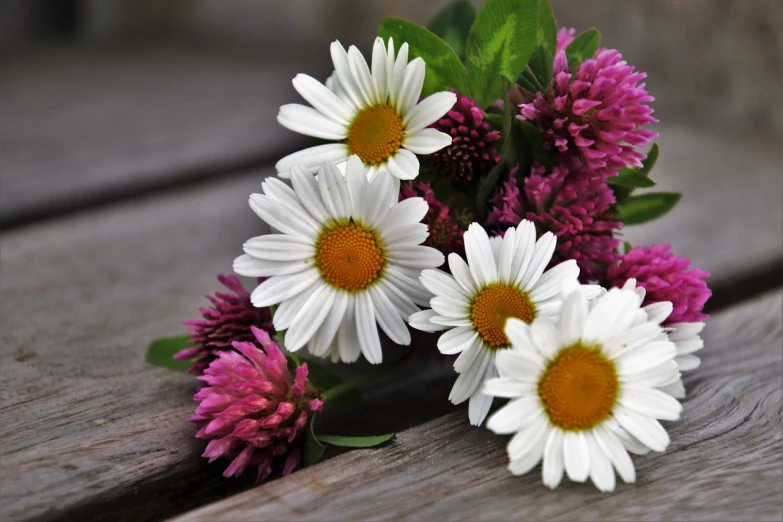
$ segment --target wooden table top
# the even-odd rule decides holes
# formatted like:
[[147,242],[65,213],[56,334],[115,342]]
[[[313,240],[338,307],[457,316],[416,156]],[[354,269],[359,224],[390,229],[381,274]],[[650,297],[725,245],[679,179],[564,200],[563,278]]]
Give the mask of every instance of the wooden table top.
[[550,493],[536,472],[516,478],[505,471],[505,438],[468,425],[464,411],[445,401],[454,376],[430,360],[425,371],[404,378],[402,373],[370,393],[367,414],[334,418],[360,434],[369,415],[376,417],[371,427],[400,432],[395,441],[377,449],[328,453],[325,462],[260,486],[221,478],[222,467],[200,458],[204,446],[187,420],[193,409],[194,379],[146,364],[144,357],[150,339],[182,332],[181,321],[192,316],[216,287],[215,274],[227,273],[244,240],[265,230],[247,206],[247,198],[273,170],[275,160],[301,143],[273,120],[280,104],[296,99],[288,82],[295,72],[291,63],[261,63],[251,56],[219,56],[173,48],[158,53],[76,50],[40,54],[0,65],[0,306],[0,515],[5,520],[163,520],[245,520],[713,519],[782,519],[783,511],[783,439],[781,435],[783,269],[781,149],[774,137],[736,137],[679,123],[661,127],[661,157],[653,175],[662,190],[684,190],[685,196],[675,211],[655,223],[626,229],[623,236],[634,244],[665,242],[711,273],[714,292],[700,368],[687,375],[683,418],[670,426],[672,444],[667,452],[634,458],[639,482],[602,495],[591,486],[567,483]]

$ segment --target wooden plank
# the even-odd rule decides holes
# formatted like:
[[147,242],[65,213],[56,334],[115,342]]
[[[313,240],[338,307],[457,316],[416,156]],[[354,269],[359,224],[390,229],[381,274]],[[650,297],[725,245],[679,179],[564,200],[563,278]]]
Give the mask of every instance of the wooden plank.
[[[674,251],[680,255],[691,257],[696,265],[713,273],[712,285],[719,285],[723,274],[768,270],[771,261],[783,258],[783,238],[779,227],[770,225],[783,223],[783,207],[780,203],[783,185],[780,167],[783,162],[783,151],[774,139],[750,139],[707,132],[696,132],[686,127],[670,127],[659,128],[661,155],[651,175],[658,185],[648,191],[683,191],[683,199],[669,214],[649,225],[627,227],[622,235],[635,246],[671,242]],[[782,281],[779,262],[776,266],[778,285]],[[736,251],[740,242],[742,250],[747,249],[743,256]]]
[[[246,238],[262,233],[263,227],[246,205],[248,193],[257,190],[268,169],[129,202],[1,234],[0,303],[0,450],[0,474],[15,477],[0,489],[0,512],[8,518],[95,516],[138,518],[169,516],[247,486],[240,482],[219,479],[220,465],[208,466],[199,456],[204,444],[193,439],[194,428],[183,421],[194,407],[190,398],[196,387],[190,378],[148,366],[143,360],[147,345],[152,338],[177,333],[180,320],[192,317],[204,294],[215,289],[214,274],[230,271],[231,262]],[[701,231],[701,241],[694,241],[689,229],[664,238],[672,241],[679,252],[715,273],[715,281],[727,284],[741,275],[739,262],[710,264],[724,237],[724,227],[743,216],[731,215],[707,221],[713,226]],[[430,404],[408,400],[419,396],[415,388],[395,396],[396,404],[415,404],[415,408],[369,411],[354,425],[394,431],[431,418],[449,406],[445,399],[450,379],[425,395]],[[718,215],[733,202],[733,197],[716,206],[707,190],[692,192],[682,206],[691,213]],[[739,259],[756,258],[779,263],[770,250],[760,248],[748,234],[742,234],[730,251]],[[736,173],[694,171],[693,175],[719,183]],[[762,200],[777,180],[763,179],[750,194]],[[761,222],[744,221],[748,227],[762,229],[767,225],[766,215]],[[689,149],[688,133],[676,146]],[[407,384],[397,382],[398,390],[407,390]],[[387,424],[366,424],[368,418]]]
[[620,485],[613,494],[601,494],[593,486],[570,483],[567,479],[554,493],[541,484],[540,468],[522,477],[514,477],[505,469],[507,437],[495,436],[485,429],[470,427],[462,410],[401,433],[396,440],[383,448],[350,452],[300,472],[177,518],[178,522],[209,520],[499,520],[511,519],[594,520],[779,520],[783,514],[783,446],[781,434],[781,343],[783,339],[781,308],[783,293],[777,292],[728,310],[713,319],[706,331],[702,366],[685,379],[689,392],[681,421],[669,425],[672,443],[667,453],[636,457],[637,485]]
[[[185,421],[195,407],[191,398],[197,387],[193,378],[147,365],[144,356],[149,340],[185,330],[178,324],[204,304],[203,294],[217,290],[214,274],[231,271],[231,263],[246,238],[263,232],[262,225],[246,204],[248,194],[257,190],[268,170],[175,194],[155,197],[2,236],[2,276],[0,280],[0,403],[0,475],[16,479],[4,482],[0,494],[0,513],[13,519],[89,512],[88,517],[160,518],[239,490],[249,484],[220,478],[220,465],[208,466],[200,456],[205,444],[193,438],[196,428]],[[436,387],[426,377],[449,370],[444,364],[413,362],[430,369],[402,385],[399,374],[413,372],[409,366],[386,378],[366,396],[376,418],[362,427],[371,433],[394,431],[448,412],[448,381]],[[403,419],[391,413],[426,388],[431,400]],[[160,498],[157,504],[146,503],[149,498]]]
[[[50,49],[24,54],[0,64],[0,192],[0,229],[101,201],[231,169],[277,159],[282,153],[305,142],[299,136],[280,127],[275,120],[280,104],[298,100],[290,82],[294,75],[314,61],[305,57],[282,61],[279,56],[180,45],[164,47],[82,48]],[[329,73],[309,67],[313,75]]]

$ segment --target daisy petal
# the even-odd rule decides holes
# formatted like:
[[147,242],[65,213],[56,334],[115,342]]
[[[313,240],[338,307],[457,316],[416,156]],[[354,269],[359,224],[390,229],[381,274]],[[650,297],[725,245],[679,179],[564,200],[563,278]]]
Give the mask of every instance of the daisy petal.
[[540,401],[537,396],[533,396],[527,395],[510,401],[493,415],[487,423],[487,428],[494,433],[499,435],[508,434],[520,431],[527,426],[539,421],[543,421],[542,417],[543,415]]
[[556,237],[551,232],[547,232],[536,241],[532,258],[526,271],[519,284],[526,292],[530,291],[536,284],[551,260],[556,244]]
[[478,335],[472,327],[459,327],[450,330],[441,335],[438,340],[437,347],[441,353],[449,355],[460,353],[475,343],[477,339]]
[[436,324],[431,322],[431,318],[438,314],[433,310],[424,310],[413,314],[409,317],[408,322],[412,327],[425,332],[434,332],[446,330],[449,327]]
[[289,171],[295,165],[300,165],[314,172],[325,162],[337,162],[347,160],[350,154],[346,145],[342,143],[333,143],[307,148],[288,155],[284,157],[276,163],[276,169],[278,174],[281,178],[285,178],[289,177]]
[[635,483],[635,469],[630,457],[622,444],[612,432],[606,428],[599,426],[593,430],[593,436],[613,465],[625,483]]
[[264,307],[274,305],[297,295],[320,280],[320,275],[318,271],[314,269],[310,269],[303,272],[286,276],[273,277],[266,280],[259,285],[251,294],[251,301],[255,307]]
[[663,392],[655,389],[647,388],[636,388],[628,386],[623,389],[618,402],[629,410],[648,417],[671,421],[678,420],[682,411],[682,405],[675,399]]
[[382,38],[378,37],[374,41],[372,56],[371,74],[375,91],[376,99],[380,102],[386,102],[388,92],[387,63],[388,59],[386,49]]
[[[487,367],[490,362],[490,353],[481,348],[474,348],[475,352],[475,358],[469,366],[458,377],[449,396],[449,400],[454,404],[459,404],[470,398],[478,389],[481,385]],[[461,356],[469,352],[465,351]]]
[[[482,392],[483,386],[480,386],[476,392],[469,398],[469,420],[471,425],[476,426],[480,426],[486,417],[493,401],[493,397]],[[482,383],[496,376],[496,371],[492,360],[494,355],[490,354],[490,361],[486,368]]]
[[311,339],[311,343],[308,347],[315,356],[323,357],[329,349],[343,320],[348,303],[348,293],[344,292],[335,292],[335,297],[334,302],[322,324],[318,329]]
[[338,41],[333,41],[330,47],[330,51],[335,70],[340,84],[347,98],[357,110],[370,104],[362,98],[360,89],[353,75],[350,67],[348,55],[343,47]]
[[313,217],[320,222],[324,222],[329,218],[329,214],[323,204],[319,189],[318,182],[312,174],[308,170],[296,165],[290,171],[291,182],[295,192],[302,204]]
[[313,266],[315,261],[313,258],[298,262],[261,260],[249,255],[245,254],[235,259],[233,266],[234,272],[240,275],[248,277],[268,277],[290,275],[303,271]]
[[368,292],[356,293],[354,312],[356,319],[356,325],[360,347],[362,352],[367,360],[372,364],[378,364],[382,362],[382,351],[375,319],[375,312]]
[[288,350],[293,351],[299,350],[303,346],[311,339],[326,318],[334,302],[336,295],[335,290],[330,286],[325,284],[321,284],[306,301],[294,318],[285,336],[285,343]]
[[338,351],[341,360],[346,363],[351,363],[356,361],[361,355],[361,343],[358,335],[356,318],[355,313],[355,299],[354,295],[348,295],[345,313],[342,323],[337,333]]
[[[406,113],[403,122],[406,130],[406,134],[411,135],[427,127],[441,118],[453,107],[457,100],[456,94],[449,92],[439,92],[433,94],[422,100]],[[449,136],[449,141],[445,146],[452,143]]]
[[309,136],[330,140],[340,140],[346,138],[348,129],[346,125],[325,116],[320,112],[313,108],[298,104],[288,104],[281,106],[276,120],[283,126],[295,132]]
[[472,223],[464,235],[465,249],[468,263],[473,279],[477,282],[479,286],[486,286],[496,282],[498,278],[497,264],[495,260],[489,238],[484,228],[476,223]]
[[423,270],[420,279],[423,285],[435,295],[444,295],[454,299],[467,301],[469,297],[465,291],[455,280],[452,276],[440,270]]
[[574,432],[570,431],[565,433],[563,447],[563,455],[566,472],[570,480],[577,482],[585,482],[589,475],[589,468],[590,460],[589,449],[584,434],[578,431]]
[[608,456],[604,452],[598,444],[591,432],[585,432],[585,437],[588,447],[588,451],[590,458],[589,466],[590,470],[589,474],[592,481],[597,488],[602,492],[610,492],[614,490],[616,483],[614,470]]
[[388,159],[388,168],[392,175],[401,180],[410,180],[416,178],[419,173],[419,161],[413,152],[400,147],[395,154]]
[[544,484],[551,489],[555,489],[558,486],[562,479],[564,469],[563,460],[563,432],[554,428],[550,433],[545,445],[543,458],[542,475],[542,480]]
[[313,78],[305,74],[297,74],[292,83],[297,92],[318,111],[326,117],[337,123],[348,126],[354,117],[354,110],[325,86]]
[[407,134],[402,146],[406,149],[416,154],[423,155],[431,154],[448,146],[452,143],[452,138],[447,134],[432,128],[426,128],[417,131],[411,134]]
[[559,264],[544,272],[529,292],[529,297],[533,302],[537,302],[546,300],[556,296],[560,293],[561,286],[563,279],[577,280],[580,272],[575,260],[569,260]]
[[668,445],[670,441],[669,435],[657,420],[640,415],[625,408],[615,408],[614,415],[618,422],[626,431],[652,450],[660,452],[664,451]]
[[404,77],[397,100],[397,110],[404,115],[409,113],[413,108],[420,97],[425,75],[425,63],[419,56],[408,63],[406,67]]
[[378,286],[372,286],[369,292],[371,300],[375,310],[375,317],[377,322],[390,339],[397,344],[405,346],[409,345],[411,340],[410,332],[404,322],[400,315],[387,296],[380,290]]
[[375,88],[369,68],[366,61],[359,50],[355,46],[351,46],[348,51],[348,58],[350,70],[354,78],[358,90],[365,106],[372,106],[380,101],[376,98]]

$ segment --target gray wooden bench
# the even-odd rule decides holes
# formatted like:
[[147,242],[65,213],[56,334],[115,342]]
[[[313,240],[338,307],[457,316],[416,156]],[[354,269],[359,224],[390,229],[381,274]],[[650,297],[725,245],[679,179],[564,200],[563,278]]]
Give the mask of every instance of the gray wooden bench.
[[244,239],[264,231],[246,203],[279,156],[298,145],[293,135],[278,128],[273,118],[279,105],[295,97],[287,82],[294,72],[290,63],[260,65],[247,55],[224,58],[172,48],[161,54],[104,54],[81,50],[5,64],[0,71],[0,361],[0,515],[4,519],[62,520],[99,519],[265,520],[688,519],[780,519],[783,514],[781,414],[782,271],[781,151],[773,139],[745,139],[675,124],[660,128],[662,155],[654,174],[662,189],[685,190],[681,206],[657,223],[624,231],[631,243],[671,242],[675,251],[714,273],[710,283],[715,290],[700,368],[688,376],[683,419],[671,426],[672,444],[667,453],[636,458],[639,482],[604,495],[585,485],[564,484],[554,494],[542,486],[536,473],[514,478],[505,471],[504,438],[468,425],[464,412],[445,401],[453,377],[435,365],[400,385],[390,381],[367,395],[377,419],[354,416],[350,430],[399,430],[397,440],[381,448],[328,454],[323,463],[258,487],[219,476],[223,469],[200,458],[204,443],[193,438],[196,428],[184,420],[193,412],[194,379],[148,365],[143,358],[150,339],[176,333],[216,287],[215,274],[229,271]]

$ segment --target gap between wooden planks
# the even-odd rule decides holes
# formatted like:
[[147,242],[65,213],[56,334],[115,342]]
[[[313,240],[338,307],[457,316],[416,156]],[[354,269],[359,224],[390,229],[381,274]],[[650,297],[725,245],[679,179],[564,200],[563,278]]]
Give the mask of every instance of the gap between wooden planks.
[[[191,396],[195,388],[192,378],[148,366],[143,357],[150,339],[183,331],[178,323],[205,303],[201,295],[218,289],[213,275],[227,271],[245,239],[263,232],[263,227],[247,206],[248,193],[258,190],[267,170],[133,201],[18,230],[0,237],[0,308],[0,379],[1,383],[0,472],[15,479],[5,481],[0,496],[0,512],[12,518],[65,518],[98,505],[106,518],[140,518],[170,515],[218,498],[243,486],[240,482],[222,480],[218,464],[208,466],[199,456],[204,444],[191,438],[196,429],[185,422],[193,408]],[[781,180],[773,171],[756,168],[739,181],[732,170],[694,170],[686,177],[678,174],[691,167],[664,158],[690,157],[683,151],[710,150],[715,146],[707,137],[674,127],[662,135],[677,136],[665,149],[656,174],[671,188],[701,178],[701,188],[688,193],[673,223],[670,218],[628,232],[671,241],[678,253],[692,257],[696,264],[713,272],[712,284],[730,286],[731,282],[781,259],[778,233],[767,226],[781,210],[778,204],[757,210],[778,197]],[[734,236],[728,249],[725,230],[753,229],[755,233]],[[406,427],[401,414],[392,430]],[[161,501],[150,502],[154,491]]]
[[540,465],[524,477],[514,477],[504,468],[507,463],[504,447],[509,437],[499,437],[482,428],[470,427],[464,409],[400,433],[396,440],[378,449],[351,452],[178,518],[176,522],[255,520],[555,520],[779,520],[783,514],[783,447],[781,433],[781,339],[781,304],[783,294],[779,291],[724,311],[712,319],[706,332],[702,366],[685,378],[689,394],[680,422],[666,423],[673,442],[665,453],[634,457],[637,473],[637,485],[619,485],[613,494],[601,494],[593,486],[570,483],[566,477],[554,493],[541,484]]
[[104,202],[248,166],[275,161],[285,153],[305,144],[306,139],[279,126],[275,120],[280,104],[299,100],[290,82],[302,65],[318,77],[326,74],[310,54],[284,61],[259,51],[208,48],[203,44],[181,42],[163,46],[127,45],[108,49],[86,46],[63,49],[42,48],[5,61],[0,68],[0,151],[0,230]]

